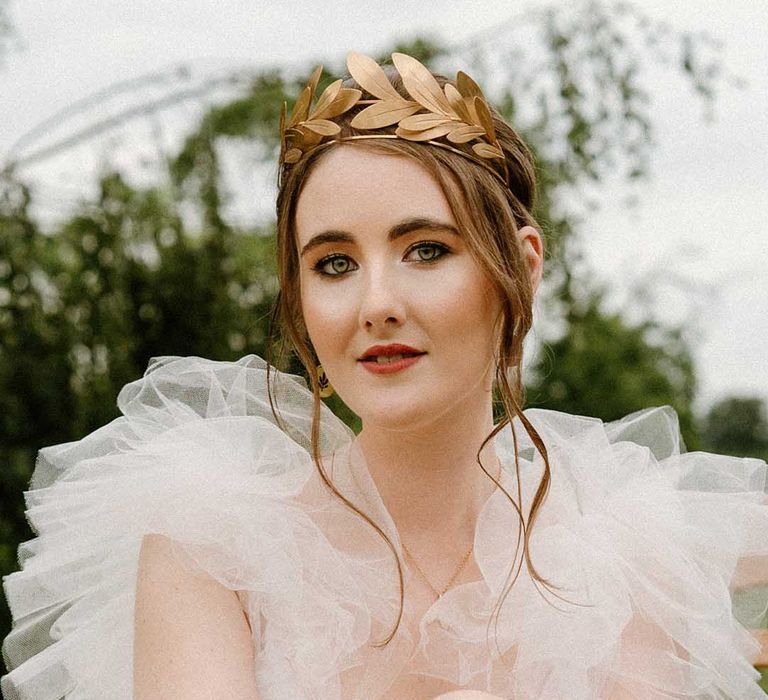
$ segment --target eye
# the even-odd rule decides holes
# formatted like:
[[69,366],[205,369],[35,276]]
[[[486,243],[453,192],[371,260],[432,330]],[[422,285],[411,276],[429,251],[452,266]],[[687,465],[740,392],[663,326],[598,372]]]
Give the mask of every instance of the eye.
[[340,276],[358,268],[353,260],[347,256],[338,254],[334,254],[320,259],[312,268],[321,275],[332,276]]
[[434,262],[450,252],[449,248],[443,244],[431,241],[422,241],[412,246],[406,253],[406,259],[415,254],[415,261],[420,262],[429,263]]

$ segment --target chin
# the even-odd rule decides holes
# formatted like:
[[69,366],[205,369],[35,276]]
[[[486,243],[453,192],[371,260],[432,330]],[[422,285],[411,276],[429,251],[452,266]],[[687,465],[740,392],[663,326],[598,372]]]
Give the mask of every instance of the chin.
[[357,403],[357,407],[349,406],[359,416],[364,426],[374,427],[401,432],[410,432],[428,430],[430,426],[435,420],[445,413],[447,404],[446,397],[440,398],[434,395],[425,396],[424,392],[417,395],[413,392],[401,393],[397,396],[385,397],[379,395],[375,401],[363,399]]

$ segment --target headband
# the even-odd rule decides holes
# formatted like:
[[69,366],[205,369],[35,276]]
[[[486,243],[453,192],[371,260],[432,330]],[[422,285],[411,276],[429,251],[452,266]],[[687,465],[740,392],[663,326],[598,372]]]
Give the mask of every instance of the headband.
[[[322,65],[315,69],[286,120],[287,104],[283,104],[280,117],[280,166],[290,167],[311,152],[340,142],[367,139],[399,139],[430,144],[456,153],[484,167],[509,188],[509,176],[505,156],[497,138],[489,107],[479,87],[468,75],[459,70],[454,84],[448,83],[442,88],[429,70],[413,57],[400,53],[392,53],[392,59],[409,97],[402,96],[393,86],[382,68],[371,58],[363,54],[351,52],[347,58],[348,72],[358,85],[377,99],[362,100],[362,90],[342,87],[341,78],[328,85],[312,107],[312,102],[322,71]],[[395,133],[369,133],[341,137],[341,126],[332,120],[358,106],[365,106],[351,119],[350,126],[357,130],[374,132],[396,124]],[[470,150],[463,150],[451,144],[461,145],[473,142]]]

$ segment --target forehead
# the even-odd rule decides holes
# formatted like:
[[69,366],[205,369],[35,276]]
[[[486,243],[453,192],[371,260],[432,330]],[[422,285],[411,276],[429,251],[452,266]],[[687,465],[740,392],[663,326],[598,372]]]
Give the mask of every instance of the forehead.
[[367,149],[349,145],[332,146],[317,165],[308,178],[298,199],[296,211],[296,229],[299,246],[317,232],[331,228],[344,230],[363,229],[388,229],[391,223],[408,218],[427,216],[455,224],[451,209],[439,184],[426,169],[411,157],[378,153]]

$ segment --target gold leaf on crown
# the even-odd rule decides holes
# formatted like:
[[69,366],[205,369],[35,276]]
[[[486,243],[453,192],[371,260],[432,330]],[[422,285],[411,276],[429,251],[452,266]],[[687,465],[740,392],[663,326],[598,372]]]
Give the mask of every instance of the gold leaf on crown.
[[340,126],[329,119],[346,112],[359,101],[362,94],[360,90],[347,88],[343,88],[341,79],[334,81],[324,90],[313,109],[309,109],[322,72],[322,66],[317,66],[294,106],[286,128],[285,122],[286,106],[284,102],[280,116],[281,162],[296,163],[305,152],[320,143],[324,137],[333,136],[340,132]]
[[[457,73],[455,84],[448,83],[442,88],[428,69],[416,59],[403,53],[392,53],[392,59],[410,99],[397,92],[381,67],[371,57],[351,51],[346,59],[349,73],[357,84],[377,99],[363,101],[361,90],[343,87],[341,78],[327,86],[312,108],[312,102],[322,71],[322,65],[316,68],[296,102],[286,125],[287,104],[283,104],[280,117],[281,163],[294,164],[315,147],[340,140],[340,126],[332,120],[358,105],[368,105],[353,117],[349,125],[358,130],[373,131],[397,124],[394,135],[365,135],[346,138],[400,138],[411,141],[426,142],[454,151],[471,159],[498,161],[504,172],[503,182],[508,181],[505,157],[497,139],[490,111],[480,88],[470,77],[461,71]],[[441,138],[458,145],[475,141],[471,154],[435,140]],[[501,178],[494,168],[489,169]]]

